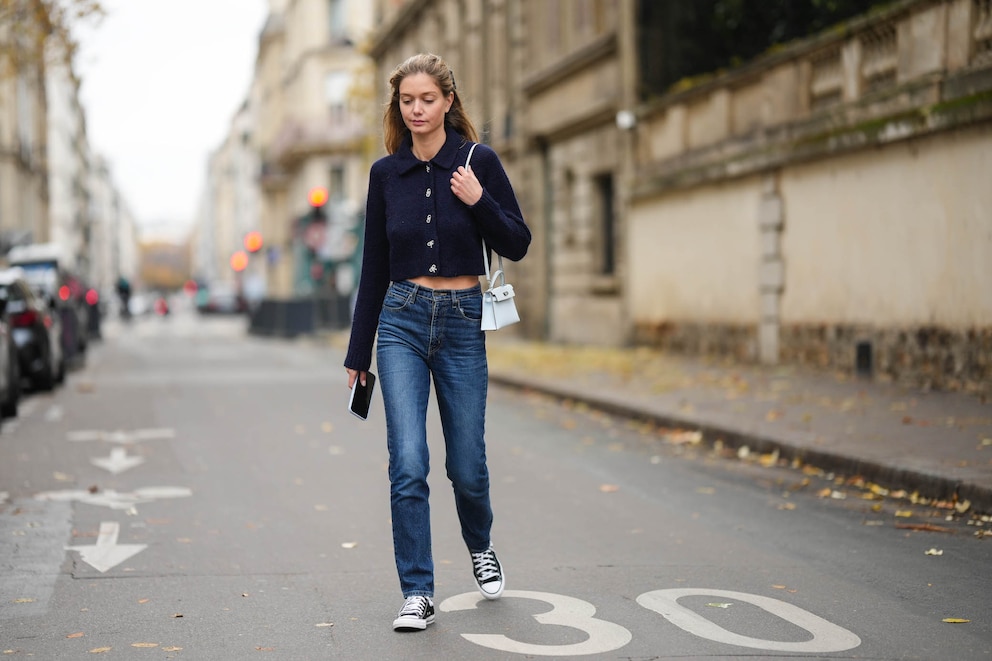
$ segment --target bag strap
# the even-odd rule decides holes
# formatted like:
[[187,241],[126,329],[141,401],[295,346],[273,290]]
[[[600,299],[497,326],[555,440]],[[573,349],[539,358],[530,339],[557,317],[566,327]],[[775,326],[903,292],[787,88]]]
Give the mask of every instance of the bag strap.
[[[499,269],[491,274],[491,271],[488,248],[483,236],[482,241],[482,247],[488,289],[492,289],[495,279],[499,277],[505,285],[505,275],[503,269],[502,256],[497,253]],[[470,162],[474,151],[478,143],[473,143],[466,159],[465,168],[470,170]]]

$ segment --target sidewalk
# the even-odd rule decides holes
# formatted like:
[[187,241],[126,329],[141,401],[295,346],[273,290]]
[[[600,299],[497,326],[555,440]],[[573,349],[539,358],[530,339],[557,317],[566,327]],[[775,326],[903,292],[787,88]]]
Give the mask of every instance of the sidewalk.
[[778,453],[782,460],[793,460],[847,477],[859,477],[888,489],[919,493],[921,497],[970,505],[971,512],[992,513],[992,402],[985,403],[977,396],[961,393],[926,393],[890,384],[870,382],[792,367],[769,368],[670,355],[655,350],[570,347],[529,342],[493,333],[487,338],[491,382],[576,400],[615,414],[651,421],[661,427],[702,431],[702,443],[738,448],[746,446],[751,453]]

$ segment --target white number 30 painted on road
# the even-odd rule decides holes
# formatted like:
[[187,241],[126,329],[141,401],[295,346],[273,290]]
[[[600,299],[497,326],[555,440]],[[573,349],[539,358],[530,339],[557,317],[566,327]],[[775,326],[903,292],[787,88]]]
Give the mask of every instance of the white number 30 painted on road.
[[[843,628],[798,607],[772,598],[745,593],[720,590],[685,588],[650,591],[637,597],[638,604],[661,615],[674,624],[691,634],[717,642],[757,649],[803,653],[825,653],[845,651],[861,645],[860,637]],[[461,634],[466,640],[484,647],[511,653],[547,656],[573,656],[599,654],[620,649],[632,640],[632,633],[620,625],[593,617],[596,611],[593,605],[580,599],[552,593],[524,591],[505,591],[504,597],[538,600],[552,605],[551,611],[533,616],[539,623],[570,627],[584,632],[589,636],[585,642],[568,645],[543,645],[520,642],[501,634]],[[804,629],[812,635],[812,639],[801,642],[787,642],[758,639],[730,632],[695,612],[678,604],[678,599],[690,596],[709,596],[749,603]],[[484,598],[477,593],[465,593],[447,599],[440,604],[440,610],[447,612],[474,609]]]

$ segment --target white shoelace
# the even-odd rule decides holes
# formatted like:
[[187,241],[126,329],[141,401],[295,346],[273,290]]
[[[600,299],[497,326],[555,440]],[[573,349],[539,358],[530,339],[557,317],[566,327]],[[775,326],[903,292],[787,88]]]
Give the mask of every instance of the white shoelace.
[[408,616],[408,615],[420,618],[425,618],[429,604],[427,597],[421,596],[414,596],[406,599],[404,605],[398,615],[399,617]]
[[480,583],[485,583],[492,579],[500,579],[500,573],[495,554],[490,550],[478,553],[471,553],[474,567],[474,571]]

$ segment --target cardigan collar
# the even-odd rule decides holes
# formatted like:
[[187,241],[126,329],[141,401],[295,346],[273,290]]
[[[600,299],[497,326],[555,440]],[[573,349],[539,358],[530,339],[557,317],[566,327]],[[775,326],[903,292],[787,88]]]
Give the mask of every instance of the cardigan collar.
[[[452,170],[461,147],[469,142],[451,127],[446,127],[446,141],[440,150],[430,161],[445,170]],[[401,175],[424,163],[415,157],[412,151],[412,136],[408,133],[404,138],[400,147],[394,155],[397,160],[398,169]]]

